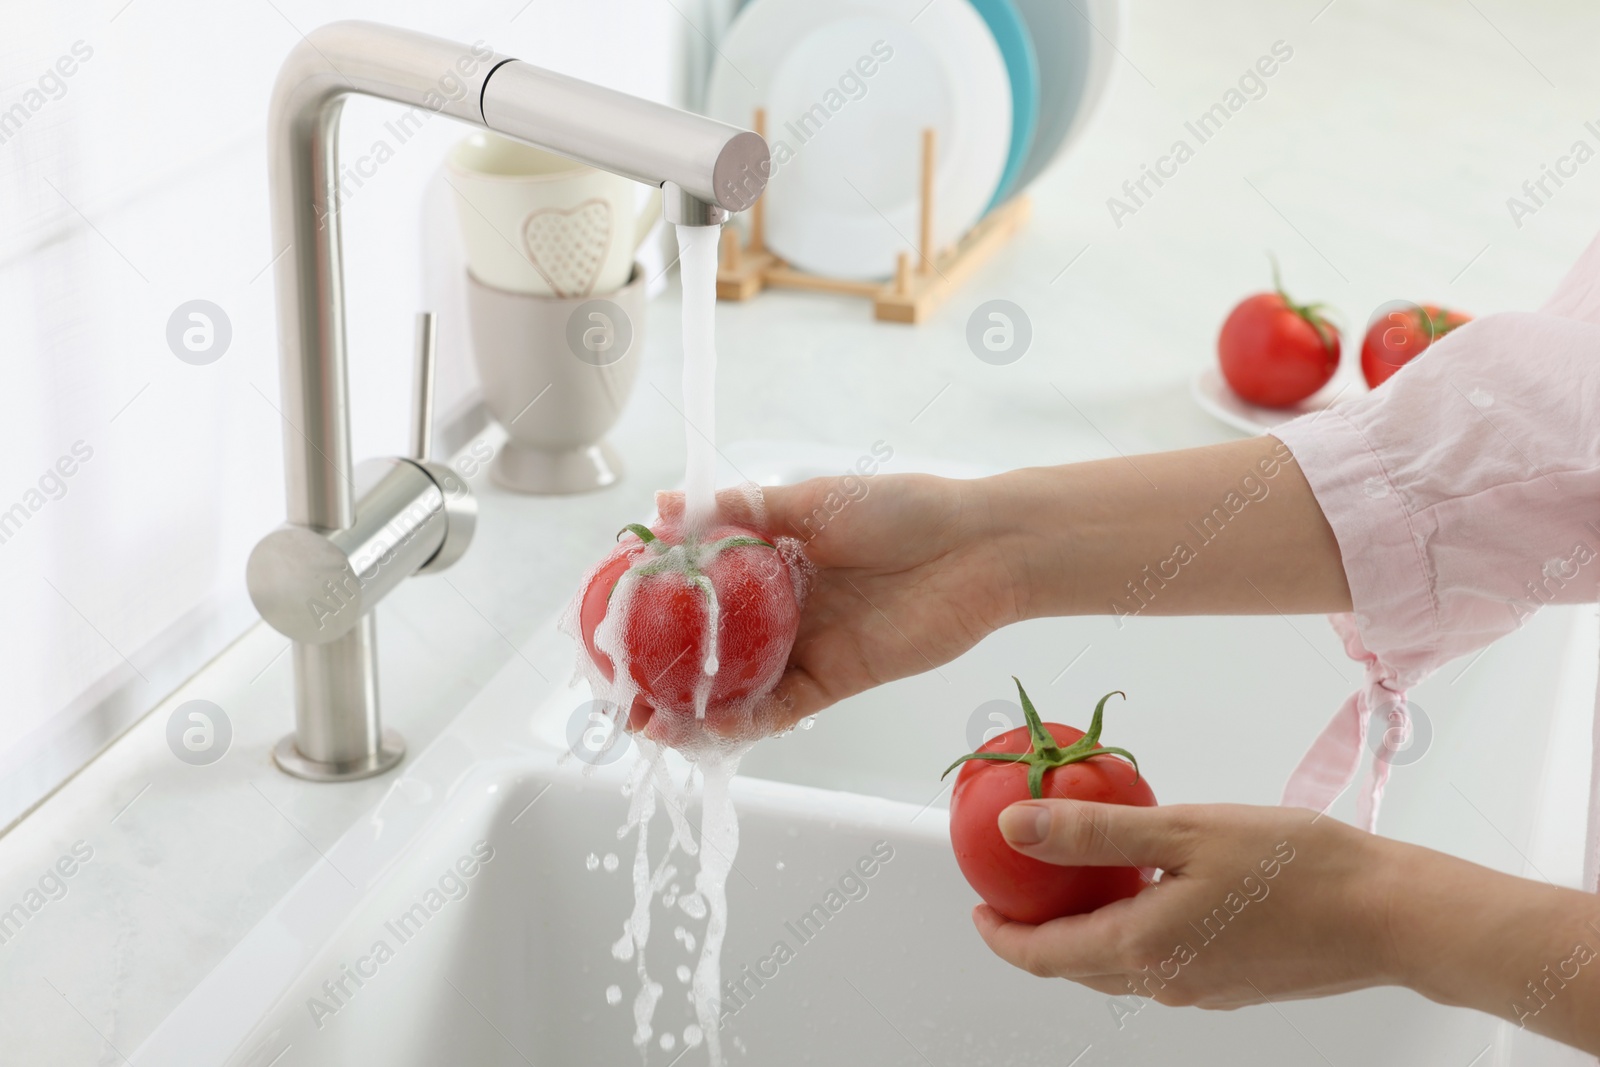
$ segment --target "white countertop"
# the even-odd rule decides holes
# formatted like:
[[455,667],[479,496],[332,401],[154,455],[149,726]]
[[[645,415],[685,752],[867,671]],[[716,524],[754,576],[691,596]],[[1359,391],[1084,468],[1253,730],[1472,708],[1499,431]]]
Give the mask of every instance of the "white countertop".
[[[1537,306],[1600,225],[1600,162],[1581,172],[1517,229],[1504,201],[1580,138],[1600,143],[1584,126],[1599,75],[1585,51],[1600,14],[1570,5],[1415,3],[1398,12],[1376,0],[1218,6],[1136,2],[1107,104],[1077,151],[1034,188],[1035,216],[1025,231],[924,327],[874,324],[865,302],[782,292],[719,308],[719,440],[793,438],[864,452],[881,439],[901,454],[944,456],[996,467],[1053,463],[1206,443],[1232,436],[1189,401],[1189,379],[1211,359],[1216,326],[1234,301],[1269,284],[1266,250],[1277,253],[1290,292],[1341,312],[1348,352],[1370,310],[1392,298],[1443,301],[1476,313]],[[21,900],[79,840],[94,853],[0,950],[0,1063],[119,1063],[304,873],[389,791],[409,788],[404,772],[344,786],[303,784],[274,770],[268,750],[292,723],[286,640],[259,625],[0,841],[0,911]],[[566,682],[571,660],[548,627],[578,578],[623,522],[650,512],[652,490],[682,476],[676,290],[652,304],[641,380],[613,440],[627,466],[623,483],[608,492],[566,499],[518,498],[473,478],[483,508],[475,545],[446,576],[408,582],[378,609],[384,720],[405,735],[414,759],[501,668],[522,658],[530,699]],[[1293,46],[1294,57],[1119,230],[1105,206],[1279,39]],[[988,366],[966,349],[965,320],[976,305],[996,296],[1018,303],[1033,321],[1033,349],[1013,366]],[[195,697],[221,705],[235,728],[231,751],[209,768],[181,764],[165,745],[168,712]]]

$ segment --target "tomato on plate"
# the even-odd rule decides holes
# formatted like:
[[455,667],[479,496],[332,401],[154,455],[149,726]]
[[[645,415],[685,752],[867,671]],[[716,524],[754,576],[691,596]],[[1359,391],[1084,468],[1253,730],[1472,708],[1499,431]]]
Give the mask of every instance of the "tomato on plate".
[[1225,320],[1217,340],[1221,371],[1228,384],[1243,400],[1265,407],[1288,407],[1315,394],[1332,378],[1340,361],[1340,338],[1337,329],[1324,317],[1321,304],[1296,304],[1282,288],[1276,262],[1273,266],[1274,292],[1252,295],[1237,305]]
[[[626,538],[589,574],[579,595],[577,627],[584,650],[605,682],[616,682],[616,659],[625,660],[630,689],[638,698],[630,708],[630,723],[638,729],[656,712],[697,718],[746,706],[770,691],[782,675],[798,629],[800,587],[788,558],[758,532],[736,525],[715,526],[697,537],[686,536],[676,526],[631,524],[619,536]],[[621,616],[606,626],[607,619],[620,610]]]
[[1361,369],[1369,387],[1376,388],[1439,339],[1472,319],[1467,314],[1433,305],[1409,305],[1395,308],[1375,317],[1366,333],[1361,350]]
[[948,768],[960,767],[950,805],[951,836],[958,865],[972,888],[994,909],[1009,920],[1037,925],[1059,917],[1084,913],[1140,892],[1154,877],[1154,870],[1132,867],[1062,866],[1037,860],[1012,848],[999,832],[998,817],[1005,808],[1019,801],[1052,797],[1138,806],[1155,806],[1157,802],[1149,785],[1140,775],[1132,755],[1123,749],[1100,746],[1103,709],[1115,691],[1098,701],[1088,733],[1066,725],[1042,722],[1020,682],[1015,679],[1027,724],[997,736]]

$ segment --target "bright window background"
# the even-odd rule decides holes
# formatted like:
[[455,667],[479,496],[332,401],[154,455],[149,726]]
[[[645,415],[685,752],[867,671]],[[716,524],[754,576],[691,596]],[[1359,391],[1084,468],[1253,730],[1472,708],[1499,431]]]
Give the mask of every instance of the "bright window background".
[[[685,37],[698,38],[672,4],[633,0],[313,2],[309,0],[111,0],[93,4],[27,4],[11,0],[0,6],[0,422],[0,679],[0,829],[245,629],[255,618],[242,582],[248,551],[283,515],[281,429],[266,188],[265,115],[275,71],[302,31],[339,18],[370,18],[472,43],[651,98],[680,102]],[[413,312],[448,293],[459,269],[447,204],[435,176],[444,154],[467,128],[436,116],[402,146],[383,127],[400,109],[356,97],[344,109],[343,156],[349,162],[387,139],[395,151],[343,209],[354,456],[393,454],[405,449]],[[195,298],[219,304],[232,324],[226,355],[208,366],[186,365],[166,345],[167,321],[176,307]],[[437,408],[443,422],[471,407],[477,393],[459,322],[442,321]]]

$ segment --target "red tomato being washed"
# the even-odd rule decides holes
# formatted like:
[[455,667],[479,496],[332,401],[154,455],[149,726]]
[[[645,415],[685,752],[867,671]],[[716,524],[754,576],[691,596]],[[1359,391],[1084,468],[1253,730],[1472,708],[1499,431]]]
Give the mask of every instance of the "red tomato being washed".
[[1361,368],[1369,387],[1375,388],[1445,335],[1472,319],[1466,314],[1432,305],[1410,305],[1396,308],[1376,317],[1366,333],[1361,350]]
[[675,527],[660,524],[655,530],[636,524],[626,528],[627,539],[592,571],[581,593],[577,625],[586,653],[607,683],[616,680],[614,658],[597,645],[597,632],[618,603],[625,615],[611,632],[609,648],[621,651],[639,699],[630,710],[630,723],[639,729],[653,713],[696,716],[735,708],[769,692],[782,675],[799,626],[799,597],[791,566],[774,545],[752,530],[730,525],[715,527],[699,538],[685,539]]
[[1222,375],[1235,393],[1248,402],[1267,407],[1288,407],[1313,395],[1331,379],[1340,361],[1340,338],[1337,330],[1321,313],[1321,304],[1296,305],[1282,288],[1275,262],[1273,266],[1274,292],[1252,295],[1236,306],[1224,322],[1217,342]]
[[1009,920],[1037,925],[1059,917],[1084,913],[1140,892],[1154,876],[1154,871],[1134,867],[1060,866],[1032,858],[1010,847],[998,829],[999,813],[1015,802],[1052,797],[1138,806],[1156,806],[1155,796],[1128,751],[1099,745],[1103,709],[1113,693],[1100,700],[1087,733],[1066,725],[1042,722],[1018,680],[1017,686],[1027,724],[999,735],[951,766],[961,766],[951,797],[950,818],[952,843],[961,872],[984,901]]

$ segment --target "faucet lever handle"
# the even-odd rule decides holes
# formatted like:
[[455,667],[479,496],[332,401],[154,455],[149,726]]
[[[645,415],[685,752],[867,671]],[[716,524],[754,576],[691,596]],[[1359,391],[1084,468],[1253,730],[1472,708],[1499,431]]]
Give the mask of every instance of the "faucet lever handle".
[[437,326],[434,312],[422,310],[416,317],[415,391],[414,395],[410,458],[425,463],[430,458],[432,433]]

